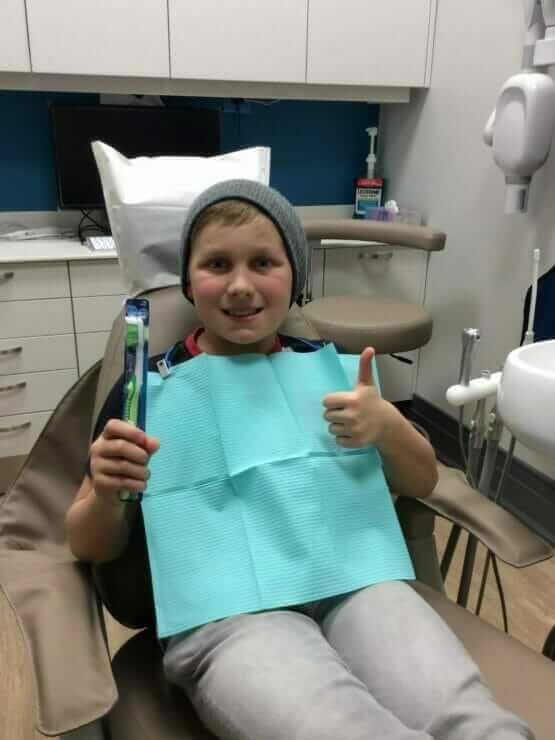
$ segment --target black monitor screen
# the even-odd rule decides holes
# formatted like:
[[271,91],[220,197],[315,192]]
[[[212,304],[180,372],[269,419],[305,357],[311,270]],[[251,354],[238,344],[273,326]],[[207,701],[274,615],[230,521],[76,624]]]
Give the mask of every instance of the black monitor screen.
[[58,192],[58,201],[61,208],[72,209],[105,208],[99,175],[91,148],[91,141],[99,140],[112,146],[127,157],[168,155],[189,156],[210,156],[220,153],[218,111],[206,109],[97,105],[88,106],[52,105],[50,111],[54,145]]

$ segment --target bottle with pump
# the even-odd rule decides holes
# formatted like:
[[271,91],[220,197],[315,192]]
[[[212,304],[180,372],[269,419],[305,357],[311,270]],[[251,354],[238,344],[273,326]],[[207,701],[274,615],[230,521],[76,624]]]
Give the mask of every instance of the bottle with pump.
[[366,131],[370,138],[369,153],[366,159],[367,165],[367,173],[366,177],[361,177],[356,179],[355,205],[354,218],[364,218],[368,217],[368,213],[371,209],[380,208],[382,204],[384,185],[384,180],[375,174],[376,163],[375,142],[378,132],[378,127],[371,127],[366,129]]

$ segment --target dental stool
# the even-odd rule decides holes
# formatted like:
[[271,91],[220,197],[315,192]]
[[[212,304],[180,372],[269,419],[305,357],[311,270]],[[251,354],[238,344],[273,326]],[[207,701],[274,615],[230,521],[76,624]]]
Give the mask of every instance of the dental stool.
[[[309,301],[303,307],[303,312],[320,336],[337,344],[353,354],[359,354],[366,346],[373,346],[378,354],[393,354],[417,349],[425,345],[431,337],[433,322],[431,317],[421,305],[383,297],[356,295],[325,296],[312,301],[309,289]],[[312,251],[311,242],[323,239],[338,239],[394,245],[431,251],[441,251],[445,243],[445,234],[427,227],[367,220],[345,220],[307,221],[304,225],[309,243],[308,286],[312,282]]]
[[[125,328],[121,314],[114,323],[104,358],[80,378],[64,397],[45,427],[0,510],[0,585],[16,616],[26,650],[28,670],[33,672],[37,729],[44,734],[74,740],[210,740],[214,737],[202,726],[184,695],[165,681],[161,653],[154,630],[148,566],[141,528],[137,527],[125,553],[114,562],[93,568],[76,561],[67,547],[63,518],[83,478],[93,424],[110,388],[121,373]],[[443,597],[433,534],[435,512],[461,524],[503,560],[518,566],[550,557],[552,551],[541,541],[524,536],[525,528],[513,516],[466,485],[460,472],[440,466],[440,482],[426,503],[400,496],[395,504],[419,581],[414,586],[451,626],[477,662],[498,701],[528,720],[538,740],[553,739],[553,698],[555,694],[555,664],[492,627]],[[145,293],[151,305],[150,353],[157,354],[185,335],[198,323],[192,306],[185,301],[178,285]],[[108,652],[102,602],[120,623],[143,630],[129,639],[112,660]],[[294,304],[281,332],[318,339],[300,308]]]

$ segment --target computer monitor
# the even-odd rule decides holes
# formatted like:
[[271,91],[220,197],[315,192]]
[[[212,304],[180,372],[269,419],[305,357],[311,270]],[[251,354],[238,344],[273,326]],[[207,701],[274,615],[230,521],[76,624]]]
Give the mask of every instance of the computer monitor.
[[91,148],[91,141],[100,140],[112,146],[127,157],[168,155],[189,156],[212,156],[220,153],[219,116],[216,110],[193,108],[181,108],[99,105],[53,105],[49,108],[53,139],[59,206],[63,209],[92,209],[105,208],[99,175]]

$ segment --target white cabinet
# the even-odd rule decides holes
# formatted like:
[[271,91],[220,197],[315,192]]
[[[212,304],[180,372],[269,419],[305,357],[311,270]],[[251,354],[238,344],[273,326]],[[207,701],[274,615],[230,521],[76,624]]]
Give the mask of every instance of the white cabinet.
[[187,0],[169,0],[171,64],[171,73],[173,78],[299,83],[305,83],[306,60],[307,0],[286,0],[280,3],[273,0],[206,0],[194,3]]
[[69,263],[71,287],[71,293],[73,297],[112,295],[126,294],[126,289],[117,260],[83,260]]
[[[76,335],[80,374],[85,372],[98,360],[103,357],[110,334],[110,331],[95,331],[93,332],[81,332]],[[123,357],[123,349],[122,351],[122,359]]]
[[5,416],[0,416],[0,458],[16,458],[27,454],[30,450],[51,415],[51,411]]
[[60,335],[50,335],[10,339],[0,339],[0,382],[2,382],[2,376],[16,373],[35,372],[76,368],[77,364],[75,349],[75,341],[73,333]]
[[109,331],[115,318],[121,309],[125,296],[123,295],[115,295],[111,296],[76,297],[73,302],[76,334],[87,332],[102,331]]
[[25,374],[8,375],[0,377],[0,417],[15,414],[39,411],[47,411],[55,408],[66,392],[78,378],[76,369],[67,370],[44,372],[32,372]]
[[23,300],[29,299],[70,297],[69,287],[66,263],[46,262],[43,263],[9,263],[0,265],[0,301]]
[[[3,263],[0,267],[0,458],[8,459],[3,465],[15,469],[16,458],[26,454],[34,443],[56,405],[77,377],[73,318],[67,265],[63,263],[45,262],[41,263]],[[4,484],[0,475],[0,491]]]
[[310,0],[308,30],[307,82],[349,85],[423,86],[425,82],[430,30],[435,0],[346,0],[341,3],[334,0]]
[[75,337],[77,350],[79,374],[82,375],[95,362],[103,356],[112,324],[116,316],[121,310],[126,291],[117,260],[86,260],[70,262],[69,269],[75,328]]
[[84,75],[101,75],[151,77],[169,77],[167,6],[166,0],[83,0],[27,0],[27,13],[33,72]]
[[58,403],[77,379],[103,354],[113,320],[120,310],[125,291],[117,259],[69,260],[36,262],[1,262],[0,267],[0,491],[5,490]]
[[0,4],[0,71],[13,72],[27,72],[31,70],[29,54],[24,0],[3,0]]
[[[353,99],[353,94],[367,100],[362,87],[389,88],[383,100],[406,101],[407,87],[429,85],[437,0],[302,0],[206,0],[194,3],[188,0],[0,0],[0,72],[34,71],[37,88],[41,90],[41,75],[86,76],[86,90],[104,92],[168,92],[172,94],[231,95],[245,97],[302,97],[306,86],[306,97]],[[75,89],[73,78],[61,77],[50,80],[55,89]]]
[[2,321],[0,325],[0,339],[37,336],[48,334],[56,334],[73,333],[73,321],[70,299],[50,299],[44,300],[8,301],[0,304],[0,310],[2,314]]

